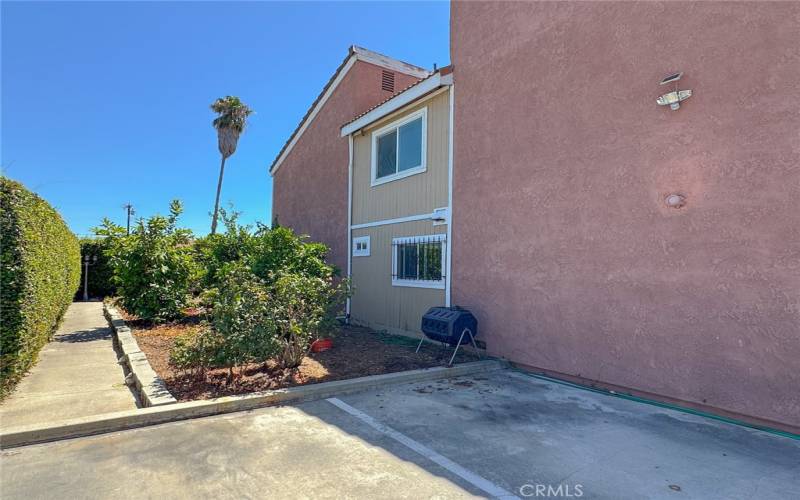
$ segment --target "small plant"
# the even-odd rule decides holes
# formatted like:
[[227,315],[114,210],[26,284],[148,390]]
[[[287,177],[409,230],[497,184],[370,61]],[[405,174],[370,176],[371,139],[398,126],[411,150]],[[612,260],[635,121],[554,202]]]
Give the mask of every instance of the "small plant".
[[170,354],[169,363],[178,369],[192,371],[197,376],[204,376],[209,369],[223,365],[225,361],[222,357],[224,338],[206,325],[199,329],[191,330],[176,338]]

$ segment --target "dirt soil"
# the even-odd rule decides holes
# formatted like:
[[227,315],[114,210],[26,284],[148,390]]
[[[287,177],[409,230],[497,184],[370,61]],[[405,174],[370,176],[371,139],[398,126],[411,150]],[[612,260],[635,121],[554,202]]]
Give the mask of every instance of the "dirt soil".
[[[237,372],[232,384],[227,383],[228,369],[213,370],[201,376],[175,369],[169,365],[169,354],[176,337],[193,329],[201,328],[198,316],[192,316],[180,322],[157,325],[147,325],[123,313],[142,351],[147,357],[152,367],[165,382],[173,396],[180,401],[190,401],[314,383],[446,365],[452,353],[452,348],[441,348],[437,345],[425,343],[418,354],[414,352],[418,341],[407,337],[391,335],[359,327],[349,326],[342,327],[333,337],[333,349],[318,353],[309,353],[297,369],[281,369],[272,361],[249,365]],[[477,356],[461,348],[455,363],[478,360]]]

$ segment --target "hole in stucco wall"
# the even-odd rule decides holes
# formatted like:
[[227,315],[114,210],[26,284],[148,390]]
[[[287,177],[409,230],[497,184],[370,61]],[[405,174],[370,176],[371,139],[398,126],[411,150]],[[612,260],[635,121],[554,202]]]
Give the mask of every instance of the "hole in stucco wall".
[[678,193],[670,193],[665,197],[664,202],[669,208],[673,208],[678,209],[684,207],[686,204],[686,196],[682,194]]

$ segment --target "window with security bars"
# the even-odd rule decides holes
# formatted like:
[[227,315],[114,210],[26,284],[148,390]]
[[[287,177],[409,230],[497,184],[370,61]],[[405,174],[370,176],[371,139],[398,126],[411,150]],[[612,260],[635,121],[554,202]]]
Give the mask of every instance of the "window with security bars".
[[393,239],[393,264],[392,283],[396,286],[407,286],[431,288],[443,288],[445,276],[446,237],[442,234],[421,236]]

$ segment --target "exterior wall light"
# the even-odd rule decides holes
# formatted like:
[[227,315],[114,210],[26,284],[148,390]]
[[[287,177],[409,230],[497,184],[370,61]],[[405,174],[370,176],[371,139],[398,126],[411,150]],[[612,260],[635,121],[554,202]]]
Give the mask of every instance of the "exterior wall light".
[[680,102],[687,99],[692,96],[692,90],[678,90],[677,83],[683,75],[683,71],[677,73],[671,74],[664,78],[660,83],[660,85],[664,85],[675,82],[675,87],[674,91],[664,94],[657,98],[657,104],[664,106],[665,105],[669,105],[671,110],[676,110],[680,108]]
[[436,208],[431,215],[431,219],[434,226],[443,225],[448,223],[449,213],[449,209],[446,207],[442,208]]

